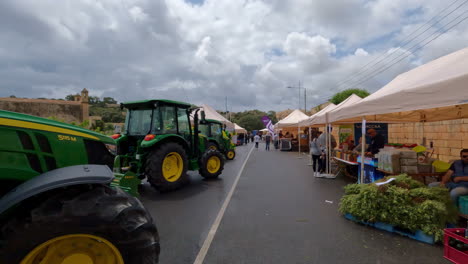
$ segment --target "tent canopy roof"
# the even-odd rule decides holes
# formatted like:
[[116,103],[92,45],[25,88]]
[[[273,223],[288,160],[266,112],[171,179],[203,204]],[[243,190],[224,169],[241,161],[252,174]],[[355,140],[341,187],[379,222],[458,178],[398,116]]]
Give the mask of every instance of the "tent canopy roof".
[[317,117],[321,117],[321,116],[325,117],[325,114],[338,106],[332,103],[321,109],[321,110],[310,117],[306,119],[301,122],[300,123],[301,126],[310,126],[316,124],[320,124],[315,121],[317,121]]
[[234,123],[235,132],[238,133],[247,133],[247,130],[241,127],[236,123]]
[[296,109],[283,119],[277,122],[275,126],[276,128],[287,127],[291,127],[298,126],[299,122],[300,122],[308,118],[308,116],[301,111],[297,109]]
[[369,121],[406,122],[437,121],[464,118],[468,118],[468,47],[432,61],[400,75],[378,91],[363,99],[357,103],[343,108],[333,116],[333,121],[357,121],[364,117]]
[[[206,120],[207,119],[212,119],[217,120],[221,122],[226,125],[226,127],[232,130],[234,129],[234,123],[231,122],[224,117],[220,114],[214,109],[211,106],[204,104],[203,103],[202,107],[205,113]],[[200,111],[199,114],[200,116]]]

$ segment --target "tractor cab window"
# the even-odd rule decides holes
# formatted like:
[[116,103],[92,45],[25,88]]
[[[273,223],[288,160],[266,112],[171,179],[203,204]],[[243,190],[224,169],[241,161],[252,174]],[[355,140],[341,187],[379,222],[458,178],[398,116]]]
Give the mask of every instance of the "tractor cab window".
[[221,135],[222,131],[222,128],[220,124],[213,124],[215,123],[211,124],[211,135],[213,136],[217,136]]
[[128,135],[145,135],[149,133],[151,129],[151,121],[153,110],[130,110],[128,114],[127,123],[128,121],[127,125]]
[[176,116],[176,112],[175,107],[171,106],[161,106],[160,109],[162,121],[162,133],[165,134],[176,134],[177,132]]
[[209,129],[209,125],[207,124],[201,124],[200,123],[199,128],[200,133],[206,136],[210,136],[209,131],[210,133]]
[[177,112],[177,116],[178,124],[179,134],[190,134],[190,124],[188,116],[186,109],[178,109]]

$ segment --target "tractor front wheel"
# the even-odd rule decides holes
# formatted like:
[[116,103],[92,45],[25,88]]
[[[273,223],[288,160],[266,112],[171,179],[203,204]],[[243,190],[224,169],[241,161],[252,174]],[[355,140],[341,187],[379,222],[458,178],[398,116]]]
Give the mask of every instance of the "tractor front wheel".
[[184,148],[179,144],[172,142],[168,142],[154,149],[148,156],[145,167],[145,172],[151,185],[158,190],[162,192],[170,191],[178,189],[188,182],[188,177],[187,173],[188,165],[188,159]]
[[212,142],[208,142],[206,146],[206,149],[209,149],[218,150],[218,148],[217,144]]
[[226,153],[226,158],[229,160],[233,160],[235,158],[236,154],[234,150],[228,150]]
[[0,251],[0,263],[16,263],[25,264],[48,263],[138,263],[151,264],[158,263],[159,249],[159,239],[157,230],[150,215],[136,198],[132,197],[120,189],[102,185],[81,186],[51,191],[29,202],[10,220],[3,225],[0,232],[4,245]]
[[208,149],[202,156],[200,160],[200,167],[199,172],[201,176],[207,179],[213,179],[218,178],[224,168],[224,158],[222,154],[218,151],[216,150]]

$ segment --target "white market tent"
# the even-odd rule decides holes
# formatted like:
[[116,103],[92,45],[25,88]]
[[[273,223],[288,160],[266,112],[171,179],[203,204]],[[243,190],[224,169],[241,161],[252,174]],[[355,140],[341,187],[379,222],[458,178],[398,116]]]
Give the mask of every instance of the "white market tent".
[[297,109],[296,109],[287,116],[275,124],[275,128],[290,127],[296,127],[300,124],[298,123],[308,118],[308,116],[301,111]]
[[[468,47],[430,62],[400,75],[378,91],[356,103],[342,108],[330,114],[330,122],[357,122],[362,120],[364,129],[366,121],[373,122],[379,121],[390,122],[427,122],[468,118]],[[363,163],[360,170],[363,171]]]
[[468,118],[468,47],[425,64],[398,76],[384,87],[357,103],[340,109],[330,114],[330,121],[350,121],[359,122],[363,118],[370,122],[374,121],[397,122],[427,122],[465,118]]
[[315,124],[324,124],[327,122],[320,123],[321,119],[325,120],[326,113],[336,108],[338,106],[332,103],[321,109],[321,110],[305,120],[303,120],[300,124],[301,127],[307,126],[311,126]]
[[217,120],[221,122],[226,125],[227,129],[230,131],[234,131],[235,127],[234,123],[231,122],[220,114],[214,109],[211,106],[204,104],[203,103],[202,107],[205,113],[206,120],[207,119],[212,119]]
[[236,123],[234,123],[235,131],[237,133],[247,133],[247,130],[241,127]]

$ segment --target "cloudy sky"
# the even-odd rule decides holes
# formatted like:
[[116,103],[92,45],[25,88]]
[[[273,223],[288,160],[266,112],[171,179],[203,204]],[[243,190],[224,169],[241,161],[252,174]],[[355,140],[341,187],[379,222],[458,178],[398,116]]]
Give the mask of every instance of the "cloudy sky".
[[[85,87],[95,96],[110,96],[122,101],[156,98],[174,99],[199,104],[205,103],[224,111],[227,96],[229,111],[239,111],[251,109],[280,110],[297,108],[299,103],[298,90],[285,87],[302,85],[307,88],[307,108],[321,103],[339,90],[354,87],[364,88],[372,92],[383,86],[397,75],[421,64],[467,46],[468,36],[468,1],[464,0],[332,0],[61,0],[1,0],[0,5],[0,96],[64,98],[68,94],[76,93]],[[305,107],[301,91],[301,108]]]

